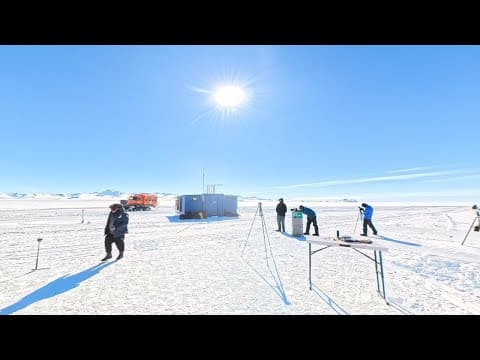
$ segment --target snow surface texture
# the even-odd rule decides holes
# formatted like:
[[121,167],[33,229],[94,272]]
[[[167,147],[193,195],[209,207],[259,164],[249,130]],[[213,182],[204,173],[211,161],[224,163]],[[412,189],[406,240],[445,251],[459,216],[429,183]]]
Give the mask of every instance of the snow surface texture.
[[[131,212],[124,260],[101,263],[100,259],[104,256],[103,233],[109,204],[118,200],[46,199],[0,199],[0,314],[327,314],[480,314],[480,233],[472,231],[464,245],[460,245],[475,216],[469,206],[441,206],[375,205],[373,221],[383,239],[372,238],[375,243],[388,247],[389,251],[383,254],[387,298],[390,306],[377,293],[374,263],[350,248],[332,247],[312,255],[312,291],[308,285],[308,245],[304,237],[291,237],[291,212],[286,213],[286,234],[276,232],[275,201],[263,201],[262,206],[267,231],[265,236],[258,211],[258,200],[239,200],[239,218],[217,217],[200,220],[180,220],[174,210],[174,197],[163,197],[155,210],[143,212]],[[316,211],[321,236],[334,236],[338,229],[341,235],[352,235],[358,215],[358,204],[312,202],[304,203]],[[297,207],[300,203],[286,200],[288,208]],[[358,221],[355,234],[361,233],[362,223]],[[114,260],[118,252],[114,244]],[[38,266],[35,260],[39,249]]]

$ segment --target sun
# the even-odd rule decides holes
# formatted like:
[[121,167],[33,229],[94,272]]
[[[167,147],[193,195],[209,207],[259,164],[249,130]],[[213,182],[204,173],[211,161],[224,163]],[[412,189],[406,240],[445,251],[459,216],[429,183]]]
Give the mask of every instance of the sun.
[[204,103],[206,107],[203,111],[196,115],[193,122],[196,122],[203,118],[211,117],[226,124],[235,117],[240,117],[240,111],[242,108],[246,110],[253,105],[252,101],[255,97],[255,92],[250,81],[241,81],[232,75],[232,79],[217,79],[216,86],[202,87],[192,85],[188,85],[189,89],[206,97]]
[[246,93],[241,87],[237,86],[230,85],[228,86],[223,86],[219,88],[215,91],[213,95],[216,103],[221,107],[226,108],[232,108],[236,107],[240,105],[246,101]]

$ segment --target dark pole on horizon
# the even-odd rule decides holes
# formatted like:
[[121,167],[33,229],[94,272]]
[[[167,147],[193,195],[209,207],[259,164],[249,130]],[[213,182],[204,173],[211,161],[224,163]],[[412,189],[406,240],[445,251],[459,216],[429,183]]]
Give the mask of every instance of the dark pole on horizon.
[[84,223],[84,209],[82,209],[82,219],[81,223]]

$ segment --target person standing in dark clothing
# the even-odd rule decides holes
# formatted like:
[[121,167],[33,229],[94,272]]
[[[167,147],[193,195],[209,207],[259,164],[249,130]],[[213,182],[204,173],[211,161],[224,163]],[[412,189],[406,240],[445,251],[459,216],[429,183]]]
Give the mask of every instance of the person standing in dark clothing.
[[101,261],[105,261],[112,258],[112,243],[114,243],[119,251],[119,256],[118,254],[117,260],[123,258],[125,246],[124,242],[125,234],[128,233],[128,228],[129,216],[124,210],[122,204],[113,204],[109,206],[111,210],[108,217],[104,232],[105,236],[105,247],[106,255]]
[[359,211],[363,216],[364,220],[363,221],[363,233],[359,235],[363,236],[367,236],[367,225],[370,227],[373,232],[374,235],[377,235],[377,231],[372,222],[373,211],[373,207],[365,203],[362,203],[361,207],[359,207]]
[[287,211],[287,207],[285,203],[284,202],[283,198],[280,198],[278,203],[276,207],[277,219],[278,229],[275,231],[284,232],[285,232],[285,215]]
[[304,235],[309,235],[310,225],[312,223],[315,230],[315,233],[311,235],[315,236],[319,236],[316,214],[312,209],[302,206],[304,205],[299,205],[299,210],[307,216],[306,233],[305,231]]

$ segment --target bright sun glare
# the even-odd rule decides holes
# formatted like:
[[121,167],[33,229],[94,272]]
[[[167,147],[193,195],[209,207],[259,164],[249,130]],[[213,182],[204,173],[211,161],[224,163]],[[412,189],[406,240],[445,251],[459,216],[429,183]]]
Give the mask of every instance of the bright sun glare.
[[245,101],[246,97],[245,91],[241,88],[237,86],[224,86],[215,91],[214,96],[216,102],[222,107],[235,107],[241,104]]

